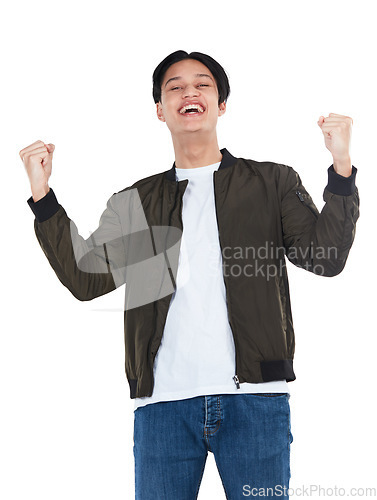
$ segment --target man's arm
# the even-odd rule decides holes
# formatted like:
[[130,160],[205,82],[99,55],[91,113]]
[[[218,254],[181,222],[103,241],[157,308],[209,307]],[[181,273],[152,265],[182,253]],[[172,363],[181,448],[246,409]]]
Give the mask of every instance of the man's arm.
[[21,150],[19,154],[24,164],[30,183],[32,195],[27,201],[35,216],[34,226],[36,235],[41,247],[58,277],[78,300],[90,300],[113,290],[125,282],[125,264],[126,254],[123,236],[129,225],[129,219],[130,215],[124,198],[122,198],[122,225],[119,218],[118,199],[115,193],[108,201],[107,206],[101,217],[98,229],[86,241],[80,236],[74,223],[68,216],[63,207],[59,204],[53,191],[48,184],[52,169],[52,160],[55,149],[55,144],[47,144],[39,140]]
[[319,213],[311,197],[304,187],[298,174],[290,167],[286,167],[282,176],[284,188],[282,192],[281,211],[284,244],[288,259],[294,264],[316,274],[324,276],[334,276],[340,273],[344,267],[355,236],[356,225],[359,215],[359,196],[355,181],[357,170],[353,165],[351,175],[347,176],[337,173],[332,164],[328,169],[328,183],[324,190],[323,197],[325,204]]
[[28,199],[28,203],[35,216],[34,227],[38,242],[59,279],[71,292],[78,300],[87,301],[110,292],[125,282],[124,272],[126,252],[123,243],[121,223],[115,208],[116,198],[115,194],[107,201],[107,207],[101,216],[99,226],[95,232],[85,241],[78,232],[77,227],[57,200],[54,191],[50,188],[47,194],[35,202],[32,196]]

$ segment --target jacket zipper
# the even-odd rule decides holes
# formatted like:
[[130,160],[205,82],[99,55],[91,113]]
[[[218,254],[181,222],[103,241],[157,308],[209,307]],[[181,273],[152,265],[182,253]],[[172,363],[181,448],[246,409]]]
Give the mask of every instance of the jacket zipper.
[[315,211],[312,208],[307,202],[304,197],[303,193],[297,190],[296,193],[296,194],[301,202],[303,203],[305,207],[309,209],[310,211],[314,216],[317,221],[317,215]]
[[[171,220],[175,205],[177,201],[178,183],[176,179],[176,183],[175,196],[174,203],[171,209],[169,216],[169,226],[171,226]],[[159,345],[151,352],[152,356],[152,379],[153,377],[153,371],[154,361],[158,351],[161,344],[161,340],[160,338]],[[176,290],[176,284],[173,276],[172,273],[169,273],[171,277],[174,290],[175,288]],[[151,340],[152,342],[154,338],[154,334]],[[167,269],[171,271],[171,267]],[[182,218],[181,216],[181,220],[182,222]]]
[[[180,211],[179,210],[180,221],[182,228],[182,234],[183,232],[183,223],[182,216],[183,202],[181,202]],[[178,180],[177,182],[177,190],[178,188]]]
[[[216,171],[214,171],[213,176],[214,188],[215,208],[216,217],[218,229],[219,237],[219,241],[221,252],[222,255],[222,248],[221,244],[220,231],[218,217],[216,200],[216,196],[215,181]],[[232,377],[234,381],[237,388],[238,389],[240,389],[240,384],[239,379],[237,373],[237,356],[236,354],[235,364],[235,368],[236,374]],[[236,352],[237,354],[237,350],[235,337],[232,326],[231,325],[229,321],[230,327],[232,332],[235,345]],[[225,278],[223,274],[224,283],[226,288]]]

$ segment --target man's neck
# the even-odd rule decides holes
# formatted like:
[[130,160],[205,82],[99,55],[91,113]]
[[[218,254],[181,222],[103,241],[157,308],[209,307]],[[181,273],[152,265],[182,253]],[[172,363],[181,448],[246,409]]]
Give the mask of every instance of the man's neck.
[[175,164],[176,168],[195,168],[210,165],[222,161],[222,155],[219,149],[216,136],[214,139],[208,142],[208,140],[204,141],[195,140],[190,143],[175,140],[173,142],[175,154]]

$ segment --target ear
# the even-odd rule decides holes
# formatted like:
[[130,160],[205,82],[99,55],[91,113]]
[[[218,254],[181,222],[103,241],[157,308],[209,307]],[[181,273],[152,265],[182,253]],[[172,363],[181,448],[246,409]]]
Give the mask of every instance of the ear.
[[218,116],[222,116],[226,111],[226,104],[224,100],[223,102],[219,104],[219,107]]
[[165,119],[163,115],[162,106],[160,102],[156,103],[156,110],[157,116],[159,120],[165,122]]

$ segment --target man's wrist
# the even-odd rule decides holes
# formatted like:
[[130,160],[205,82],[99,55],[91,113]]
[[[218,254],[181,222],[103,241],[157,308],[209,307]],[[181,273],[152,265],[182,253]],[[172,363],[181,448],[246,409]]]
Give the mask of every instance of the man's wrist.
[[39,223],[45,221],[54,215],[61,207],[57,200],[54,192],[52,188],[50,188],[47,194],[35,202],[31,196],[27,201],[36,218]]
[[47,183],[46,185],[42,186],[34,187],[32,186],[31,188],[33,201],[36,202],[40,200],[42,198],[48,193],[50,189]]
[[340,175],[335,171],[333,163],[328,169],[328,183],[326,189],[332,193],[343,196],[347,196],[351,195],[355,192],[356,188],[356,178],[357,168],[352,165],[352,172],[350,176],[346,176]]
[[349,177],[352,173],[352,164],[351,159],[348,155],[348,157],[338,159],[334,158],[333,159],[333,167],[336,173],[345,177]]

